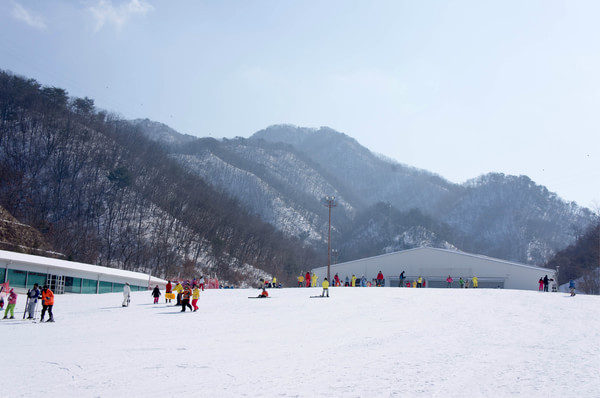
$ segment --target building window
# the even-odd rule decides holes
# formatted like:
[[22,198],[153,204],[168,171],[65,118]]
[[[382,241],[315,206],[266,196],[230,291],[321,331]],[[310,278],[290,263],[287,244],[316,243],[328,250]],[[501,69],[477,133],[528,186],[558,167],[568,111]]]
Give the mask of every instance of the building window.
[[65,277],[65,292],[76,293],[81,293],[81,278],[67,277]]
[[8,277],[7,279],[10,285],[10,287],[25,288],[26,286],[27,273],[26,271],[22,271],[10,269],[8,269]]
[[110,282],[100,281],[99,284],[99,293],[108,293],[112,292],[112,283]]
[[28,278],[27,281],[27,287],[29,288],[33,288],[33,286],[36,282],[40,287],[43,287],[46,283],[46,279],[47,275],[45,274],[38,273],[34,272],[29,272]]
[[95,280],[86,279],[82,279],[82,289],[81,293],[86,294],[93,294],[97,293],[97,281]]

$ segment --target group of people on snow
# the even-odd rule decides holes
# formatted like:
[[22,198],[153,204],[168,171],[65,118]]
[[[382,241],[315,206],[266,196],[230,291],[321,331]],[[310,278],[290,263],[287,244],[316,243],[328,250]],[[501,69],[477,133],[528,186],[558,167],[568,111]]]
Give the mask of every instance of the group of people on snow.
[[546,276],[540,278],[538,282],[539,286],[538,291],[548,292],[550,284],[552,285],[552,291],[555,292],[557,291],[557,285],[556,281],[552,278],[549,278],[548,275],[544,275]]
[[[54,292],[45,284],[40,291],[39,286],[36,282],[32,289],[28,290],[26,295],[27,299],[23,319],[27,314],[27,319],[34,320],[36,319],[36,315],[38,300],[42,302],[41,322],[44,322],[44,318],[47,311],[50,318],[45,322],[54,322],[53,312],[52,311],[54,303]],[[14,311],[17,301],[18,295],[13,288],[11,288],[7,299],[8,303],[6,307],[3,319],[15,319],[14,315]]]

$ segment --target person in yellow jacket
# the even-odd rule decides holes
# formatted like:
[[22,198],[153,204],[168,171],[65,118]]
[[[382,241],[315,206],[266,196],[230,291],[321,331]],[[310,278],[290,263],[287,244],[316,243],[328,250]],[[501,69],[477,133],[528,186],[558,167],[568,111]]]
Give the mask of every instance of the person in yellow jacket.
[[355,275],[353,273],[351,280],[351,286],[354,287],[356,286],[356,279],[357,279]]
[[416,288],[417,287],[417,283],[416,280],[413,280],[412,285],[413,288]]
[[298,287],[303,287],[304,277],[302,274],[297,277],[298,281]]
[[318,280],[318,276],[317,275],[313,273],[311,279],[312,287],[316,287],[317,285]]
[[198,310],[197,302],[198,302],[200,295],[200,290],[198,286],[196,285],[194,285],[192,292],[192,304],[193,310],[194,312]]
[[172,289],[176,292],[176,297],[177,301],[176,306],[181,306],[181,294],[183,290],[183,287],[180,282],[177,282],[176,286]]
[[472,277],[473,288],[477,288],[478,286],[478,278],[475,276]]
[[272,279],[272,287],[275,288],[277,287],[277,278],[274,276]]
[[423,278],[420,275],[417,280],[417,287],[420,288],[422,287]]
[[324,297],[326,294],[326,297],[329,297],[329,292],[328,287],[329,289],[329,283],[327,279],[328,278],[324,278],[324,280],[322,283],[323,291],[321,295],[321,297]]

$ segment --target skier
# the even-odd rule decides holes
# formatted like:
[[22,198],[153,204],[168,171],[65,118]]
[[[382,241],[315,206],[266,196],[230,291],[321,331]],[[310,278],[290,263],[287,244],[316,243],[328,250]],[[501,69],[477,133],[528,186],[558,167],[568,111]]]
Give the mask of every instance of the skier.
[[54,295],[51,289],[47,285],[43,285],[41,300],[42,298],[42,305],[41,322],[43,322],[46,311],[48,311],[49,317],[48,322],[54,322],[52,309],[54,302]]
[[183,290],[183,286],[178,282],[176,282],[176,285],[173,290],[177,293],[176,300],[177,298],[176,306],[181,306],[181,294]]
[[544,282],[543,278],[540,278],[538,282],[539,284],[538,292],[539,291],[543,291],[544,286]]
[[321,295],[321,297],[324,297],[326,293],[326,297],[329,297],[329,292],[328,287],[329,289],[329,283],[327,279],[328,278],[324,278],[324,280],[322,283],[323,291]]
[[543,290],[544,292],[548,292],[549,280],[548,276],[546,274],[545,277],[543,279]]
[[382,271],[380,270],[377,276],[376,281],[376,286],[380,287],[383,286],[384,286],[384,277]]
[[311,287],[311,277],[310,272],[307,272],[305,276],[306,287]]
[[423,280],[422,276],[419,276],[417,279],[417,288],[422,288],[423,284]]
[[459,279],[459,283],[461,289],[462,288],[464,287],[464,281],[461,276]]
[[32,290],[29,290],[27,294],[28,298],[27,313],[28,311],[28,319],[32,319],[36,318],[34,313],[37,306],[37,301],[39,297],[40,299],[41,293],[39,289],[39,284],[35,283]]
[[348,276],[348,274],[345,279],[345,285],[343,286],[348,287],[350,286],[350,280]]
[[16,304],[17,300],[17,294],[13,291],[15,290],[11,288],[9,292],[8,301],[3,319],[7,319],[8,314],[10,313],[10,318],[8,319],[14,319],[14,308]]
[[405,272],[404,270],[400,273],[399,278],[399,287],[403,287],[404,282],[405,278]]
[[304,277],[301,273],[297,278],[298,282],[298,287],[303,287]]
[[449,275],[447,279],[446,278],[447,284],[447,288],[450,288],[453,281],[453,278]]
[[472,277],[473,288],[478,288],[478,278],[475,276]]
[[205,283],[205,281],[204,276],[201,276],[199,280],[199,288],[203,291],[204,291]]
[[351,286],[354,287],[356,286],[356,279],[357,279],[355,275],[353,273],[351,280]]
[[130,299],[131,287],[130,289],[129,283],[125,283],[123,290],[123,300],[122,307],[127,307],[129,303]]
[[266,288],[263,287],[262,292],[256,297],[261,298],[268,298],[268,295],[269,297],[267,290],[266,292]]
[[200,290],[198,286],[196,285],[194,285],[192,293],[192,305],[194,309],[193,310],[194,312],[198,310],[197,302],[198,302],[200,295]]
[[192,295],[192,291],[190,287],[189,283],[186,283],[185,288],[183,288],[181,295],[181,304],[182,308],[181,312],[185,312],[187,307],[192,311],[194,310],[190,304],[190,298]]
[[340,280],[338,274],[336,273],[334,277],[335,282],[335,286],[341,286]]
[[151,294],[154,298],[154,304],[158,304],[159,299],[160,295],[161,295],[160,290],[158,285],[156,285]]
[[316,287],[318,282],[318,276],[314,273],[313,272],[311,279],[312,287]]
[[[573,279],[570,279],[569,284],[570,294],[571,296],[575,296],[575,283]],[[6,319],[6,316],[5,317]]]
[[170,280],[169,280],[166,286],[165,297],[165,303],[170,303],[171,301],[172,289],[172,285]]
[[367,286],[367,281],[365,276],[363,275],[362,275],[360,284],[362,288]]

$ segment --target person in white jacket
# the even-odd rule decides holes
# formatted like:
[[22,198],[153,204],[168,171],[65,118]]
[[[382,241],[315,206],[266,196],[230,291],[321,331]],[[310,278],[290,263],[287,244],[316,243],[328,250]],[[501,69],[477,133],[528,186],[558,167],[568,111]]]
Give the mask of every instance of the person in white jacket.
[[130,283],[126,283],[123,290],[123,302],[122,306],[125,307],[127,307],[129,303],[130,299],[130,294],[131,290],[129,284]]

